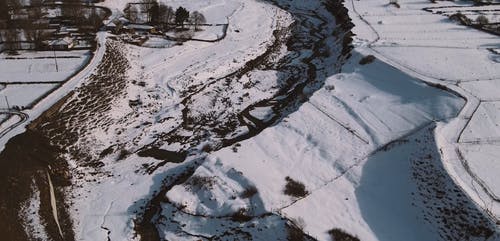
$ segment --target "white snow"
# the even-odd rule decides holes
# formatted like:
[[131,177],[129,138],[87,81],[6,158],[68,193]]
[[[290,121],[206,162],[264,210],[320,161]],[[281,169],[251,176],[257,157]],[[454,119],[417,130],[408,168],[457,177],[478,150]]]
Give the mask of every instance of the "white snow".
[[[498,37],[457,25],[444,16],[423,11],[422,7],[435,6],[428,1],[400,0],[401,9],[387,5],[387,0],[351,1],[345,3],[354,22],[355,44],[353,55],[342,69],[342,73],[327,77],[323,86],[295,111],[254,137],[210,154],[187,182],[173,187],[165,196],[173,203],[162,206],[162,215],[186,225],[181,228],[197,235],[213,235],[225,225],[232,227],[239,225],[227,220],[191,217],[195,215],[227,216],[243,208],[253,215],[268,213],[273,215],[250,225],[263,225],[271,229],[261,238],[282,239],[283,234],[273,233],[272,228],[284,229],[279,215],[304,222],[304,231],[318,240],[329,240],[327,231],[332,228],[340,228],[364,240],[438,240],[438,233],[433,221],[423,221],[423,208],[415,206],[413,194],[418,189],[414,179],[411,158],[413,154],[428,148],[433,150],[437,160],[441,159],[452,180],[480,206],[500,217],[500,204],[492,202],[486,191],[476,187],[483,183],[495,196],[500,190],[495,174],[500,167],[498,163],[499,117],[498,90],[500,75],[496,54],[487,48],[498,48]],[[229,23],[228,36],[218,43],[188,42],[168,48],[146,48],[126,45],[124,51],[131,67],[126,74],[132,80],[144,84],[128,84],[125,96],[112,104],[110,112],[101,118],[108,118],[113,124],[106,129],[97,127],[84,135],[89,156],[98,156],[103,149],[113,146],[134,152],[140,147],[153,141],[156,134],[172,131],[181,121],[184,90],[197,89],[206,83],[230,74],[265,52],[274,39],[273,30],[292,23],[291,16],[282,10],[262,1],[234,0],[164,1],[175,8],[181,5],[204,13],[209,23]],[[180,174],[192,160],[188,158],[185,164],[161,164],[152,176],[145,173],[144,166],[156,166],[159,160],[131,155],[117,162],[117,152],[100,160],[104,163],[101,174],[90,175],[93,169],[80,166],[68,156],[72,171],[83,178],[74,180],[75,188],[69,200],[77,240],[136,240],[133,221],[167,176]],[[246,98],[256,101],[272,97],[279,87],[275,70],[260,70],[251,72],[232,82],[230,90],[214,84],[210,92],[199,92],[192,100],[192,113],[207,118],[229,109],[245,109],[251,102],[242,98],[241,102],[232,106],[214,106],[212,94],[222,92],[229,99],[237,99],[235,92],[246,92]],[[106,34],[99,33],[100,48],[89,66],[28,112],[32,120],[88,77],[102,59]],[[25,80],[31,69],[44,72],[44,78],[57,79],[46,59],[31,65],[26,61],[14,72],[0,73],[0,78]],[[287,176],[302,183],[309,194],[304,197],[291,197],[283,193]],[[178,239],[175,227],[166,222],[158,226],[164,238]],[[113,8],[113,14],[118,15],[127,2],[119,0],[108,0],[100,4]],[[270,112],[268,107],[255,109],[250,113],[265,120]],[[254,185],[259,192],[250,198],[241,197],[241,192]],[[369,54],[376,55],[377,61],[361,66],[359,60]],[[140,100],[145,108],[130,108],[128,100]],[[175,152],[185,146],[166,144],[161,147]],[[158,47],[169,43],[153,38],[148,44]],[[460,161],[457,149],[469,163],[469,173]],[[75,70],[75,62],[62,67],[68,73]],[[207,181],[201,186],[193,186],[197,177]],[[434,131],[423,128],[434,122],[439,127]],[[419,142],[426,138],[435,138],[438,144]],[[15,90],[12,85],[8,85],[0,94]],[[13,100],[22,103],[32,100],[23,97]],[[24,130],[22,126],[8,134],[13,135]],[[440,84],[446,91],[424,83]],[[8,67],[15,64],[10,60],[2,59]],[[173,205],[183,206],[182,212],[177,212]],[[182,135],[188,137],[194,133],[185,130]],[[277,59],[288,52],[284,47]],[[438,3],[449,6],[455,3]],[[480,180],[470,180],[477,175]]]
[[[235,0],[205,1],[195,1],[183,2],[188,9],[203,11],[209,23],[227,23],[229,17],[228,36],[219,42],[210,43],[191,41],[168,48],[148,48],[126,45],[125,52],[131,67],[127,73],[130,80],[143,81],[145,86],[131,84],[127,85],[126,96],[117,100],[105,118],[110,118],[113,123],[108,129],[97,128],[88,133],[90,155],[99,155],[100,151],[123,140],[130,143],[122,148],[132,151],[151,142],[157,133],[166,133],[178,124],[182,115],[182,92],[216,78],[220,78],[229,74],[244,66],[246,62],[264,53],[268,45],[274,40],[273,31],[279,24],[286,25],[291,23],[289,14],[271,5],[258,1]],[[141,206],[153,195],[152,190],[157,190],[166,176],[180,172],[175,164],[167,164],[156,170],[154,175],[148,175],[141,171],[134,173],[145,165],[155,166],[159,162],[151,158],[143,158],[133,155],[116,163],[116,154],[104,159],[105,167],[103,171],[114,176],[111,177],[97,177],[98,182],[82,182],[75,180],[77,187],[70,211],[74,221],[76,240],[105,240],[108,235],[106,228],[111,230],[109,237],[113,240],[134,240],[133,220],[136,216],[136,212],[141,212]],[[275,85],[275,72],[261,72],[258,76],[273,76],[259,85],[260,90],[249,89],[256,98],[263,98],[272,95],[267,88]],[[151,108],[130,108],[128,100],[140,99],[143,105]],[[225,214],[243,204],[236,201],[234,205],[229,203],[220,212]],[[120,10],[123,2],[111,0],[102,4]],[[74,165],[77,173],[88,173],[88,169]],[[204,112],[210,110],[202,106],[202,96],[195,101],[200,101],[199,111]],[[171,145],[164,148],[176,152],[180,146]],[[231,188],[239,191],[243,188],[234,184]],[[228,190],[221,187],[221,193]],[[171,2],[172,7],[177,2]],[[241,30],[238,34],[235,29]]]
[[[341,74],[335,75],[327,80],[325,86],[335,86],[334,90],[321,89],[315,93],[308,103],[303,104],[300,109],[275,126],[267,129],[257,136],[242,142],[236,153],[230,148],[225,148],[211,155],[211,159],[199,168],[194,175],[207,175],[206,170],[215,170],[209,174],[221,178],[220,169],[235,169],[257,187],[266,211],[283,212],[291,217],[304,219],[307,233],[321,240],[327,240],[327,230],[336,227],[341,227],[358,236],[363,240],[378,240],[379,233],[370,229],[378,222],[391,224],[384,235],[398,239],[407,235],[417,240],[426,240],[434,234],[422,231],[429,228],[422,221],[416,221],[419,211],[412,208],[407,186],[411,185],[410,180],[403,179],[411,175],[405,159],[406,149],[398,152],[388,160],[383,157],[367,157],[378,147],[434,120],[440,120],[452,117],[459,111],[464,102],[459,98],[440,90],[427,86],[398,70],[382,62],[377,61],[368,65],[362,66],[357,63],[362,56],[355,54]],[[382,169],[392,173],[380,175],[388,178],[377,181],[394,184],[393,188],[371,182],[369,187],[358,187],[361,178],[365,178],[359,170],[367,163],[378,162],[387,161]],[[312,195],[294,204],[295,199],[283,194],[286,176],[304,183],[306,188]],[[375,205],[383,208],[385,216],[380,215],[379,220],[365,220],[359,202],[373,200]],[[168,193],[168,197],[173,197],[181,203],[186,191],[174,188]],[[206,194],[195,203],[187,201],[188,207],[196,211],[206,201]],[[368,193],[362,195],[363,200],[356,200],[354,192]],[[211,193],[217,200],[223,198],[216,190]],[[339,122],[349,123],[349,128],[340,125]],[[393,206],[400,197],[399,207]],[[359,137],[348,131],[359,133]],[[393,200],[391,206],[386,200]],[[407,89],[412,89],[412,93],[408,94]],[[405,190],[404,194],[397,190]],[[395,169],[388,169],[390,165]],[[368,144],[362,140],[368,140]]]
[[43,225],[42,226],[42,221],[38,213],[40,209],[40,191],[36,187],[34,179],[31,187],[32,189],[32,194],[30,198],[22,206],[20,213],[21,218],[24,220],[29,220],[24,223],[25,230],[29,237],[34,240],[40,240],[45,241],[49,239]]
[[479,105],[478,109],[472,118],[469,124],[465,129],[461,136],[459,142],[464,142],[468,143],[475,142],[480,142],[489,143],[500,142],[500,102],[483,102]]
[[[402,70],[427,82],[441,84],[465,97],[468,101],[456,119],[439,125],[436,134],[445,167],[454,180],[467,194],[475,202],[498,220],[500,216],[500,205],[486,190],[495,190],[498,183],[487,183],[485,188],[481,188],[482,175],[489,176],[485,171],[480,174],[466,167],[467,163],[481,162],[476,155],[468,155],[465,160],[457,153],[479,148],[483,145],[497,145],[498,142],[490,142],[499,138],[497,130],[497,109],[493,107],[499,99],[497,87],[500,82],[500,72],[498,56],[494,49],[498,48],[498,36],[493,35],[460,25],[448,19],[446,15],[450,15],[457,10],[450,7],[463,7],[466,3],[441,1],[435,4],[424,1],[405,0],[399,1],[400,9],[387,5],[387,1],[380,0],[372,1],[358,1],[350,0],[344,5],[350,9],[349,13],[355,24],[354,31],[357,35],[358,48],[367,53],[371,53],[386,62]],[[446,14],[434,14],[421,10],[426,7],[439,7],[443,6]],[[489,165],[489,171],[496,173],[500,169],[500,165]],[[466,8],[487,10],[494,7],[482,6]],[[490,155],[500,156],[500,147]],[[460,145],[462,139],[474,142]],[[437,8],[433,12],[442,10]]]
[[25,107],[29,108],[39,100],[49,93],[59,85],[57,84],[8,84],[5,89],[0,90],[0,96],[3,96],[0,99],[0,108],[7,108],[7,103],[4,97],[6,96],[10,107],[15,105],[21,107]]
[[83,65],[89,61],[90,55],[89,51],[76,50],[74,51],[45,51],[41,52],[21,51],[20,55],[10,56],[4,53],[0,54],[0,69],[2,70],[0,73],[0,82],[62,82],[81,69]]

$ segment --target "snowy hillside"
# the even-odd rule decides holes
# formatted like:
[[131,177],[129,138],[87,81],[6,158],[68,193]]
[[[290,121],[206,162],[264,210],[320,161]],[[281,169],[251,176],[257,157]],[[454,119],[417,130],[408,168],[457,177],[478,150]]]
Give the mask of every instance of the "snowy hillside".
[[[143,46],[130,44],[116,32],[101,30],[98,34],[98,48],[91,59],[83,52],[60,52],[69,59],[60,71],[52,72],[52,63],[43,58],[18,63],[6,57],[0,61],[0,79],[10,84],[0,89],[20,105],[29,105],[55,88],[61,86],[28,110],[17,111],[9,121],[2,121],[0,167],[7,171],[0,181],[2,195],[14,195],[0,211],[21,220],[10,224],[31,240],[378,240],[500,240],[500,183],[496,179],[500,158],[499,40],[497,36],[457,24],[447,17],[465,6],[472,13],[496,11],[495,5],[471,7],[452,2],[429,2],[401,0],[395,5],[383,0],[337,2],[333,0],[161,0],[175,9],[181,7],[204,14],[208,23],[228,26],[222,33],[214,24],[197,33],[196,37],[221,38],[216,41],[177,41],[166,34],[143,33],[147,38]],[[110,9],[112,13],[106,24],[121,18],[127,1],[106,0],[96,4]],[[40,82],[25,95],[15,95],[27,79],[34,77]],[[1,112],[3,120],[13,113]]]

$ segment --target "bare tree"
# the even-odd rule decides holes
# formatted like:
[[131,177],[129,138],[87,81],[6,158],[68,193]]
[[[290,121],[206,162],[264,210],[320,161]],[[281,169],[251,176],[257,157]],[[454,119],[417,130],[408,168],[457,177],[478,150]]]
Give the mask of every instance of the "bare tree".
[[27,40],[33,43],[36,50],[40,50],[43,46],[45,41],[50,35],[46,30],[47,26],[45,26],[42,24],[33,24],[31,28],[27,29],[25,29],[25,35]]
[[0,8],[4,8],[2,10],[4,13],[0,13],[2,16],[1,18],[3,18],[7,20],[12,20],[12,14],[16,14],[19,13],[22,6],[21,0],[1,0],[0,1],[2,1],[2,4],[0,4]]
[[42,5],[43,7],[43,1],[41,0],[31,0],[30,5],[31,7],[29,11],[30,11],[30,17],[35,20],[36,20],[40,19],[43,15],[43,10]]
[[125,15],[130,21],[134,23],[137,22],[138,18],[138,11],[137,7],[133,4],[129,4],[124,10]]
[[10,19],[9,9],[8,5],[6,1],[0,1],[0,19],[1,19],[5,20]]
[[97,10],[96,8],[92,8],[90,14],[86,17],[86,21],[88,25],[92,26],[96,29],[97,29],[101,26],[103,18],[102,13]]
[[6,3],[7,1],[7,6],[14,10],[15,11],[19,10],[22,6],[22,4],[21,0],[7,0]]
[[190,21],[194,24],[195,30],[195,31],[199,31],[200,30],[199,27],[200,24],[204,24],[206,23],[206,19],[204,15],[197,11],[195,11],[191,14],[190,19]]
[[158,2],[155,0],[142,0],[141,5],[141,11],[146,13],[147,14],[147,18],[146,21],[149,22],[153,22],[154,20],[153,18],[157,17],[158,7]]
[[162,3],[159,4],[158,15],[158,22],[162,24],[164,29],[168,29],[169,24],[173,23],[175,18],[175,13],[172,7],[169,6]]
[[77,20],[80,20],[84,18],[84,6],[77,0],[63,0],[62,2],[61,11],[61,15],[67,17]]
[[9,50],[9,53],[16,53],[16,50],[19,49],[19,36],[16,28],[9,28],[5,33],[5,45],[7,50]]

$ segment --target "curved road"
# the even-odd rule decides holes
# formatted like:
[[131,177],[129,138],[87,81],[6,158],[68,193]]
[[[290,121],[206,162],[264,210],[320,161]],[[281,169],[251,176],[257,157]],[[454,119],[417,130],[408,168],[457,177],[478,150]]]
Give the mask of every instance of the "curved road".
[[18,126],[24,123],[29,119],[29,115],[23,112],[9,109],[0,109],[0,114],[12,115],[16,115],[20,117],[20,119],[19,121],[0,131],[0,138],[2,138],[8,133],[12,130],[16,128]]

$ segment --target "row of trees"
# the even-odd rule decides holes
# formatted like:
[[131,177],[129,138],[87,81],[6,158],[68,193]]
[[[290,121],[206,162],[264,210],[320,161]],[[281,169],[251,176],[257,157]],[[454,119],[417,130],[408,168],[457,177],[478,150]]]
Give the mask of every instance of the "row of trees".
[[199,25],[206,23],[206,19],[204,15],[197,11],[193,11],[191,14],[185,7],[180,7],[175,10],[170,6],[163,3],[160,3],[156,0],[142,0],[142,3],[133,3],[128,5],[124,12],[126,16],[130,21],[135,22],[141,22],[141,14],[145,14],[145,19],[142,19],[142,21],[153,25],[160,26],[164,29],[168,29],[173,25],[177,26],[181,26],[181,29],[183,29],[186,22],[193,24],[195,26],[195,30],[199,30]]
[[[20,49],[20,42],[24,41],[32,43],[37,50],[44,46],[44,41],[52,38],[52,34],[53,30],[49,32],[49,19],[45,18],[47,13],[42,0],[30,0],[30,4],[27,6],[22,5],[23,0],[0,0],[0,19],[5,23],[1,30],[0,40],[6,44],[6,48],[10,50]],[[96,30],[102,23],[102,21],[105,16],[105,12],[92,6],[83,5],[80,0],[62,0],[62,4],[59,7],[61,11],[61,17],[70,20],[70,24],[81,29],[85,26],[92,27]],[[20,17],[18,16],[28,16],[26,17]]]

